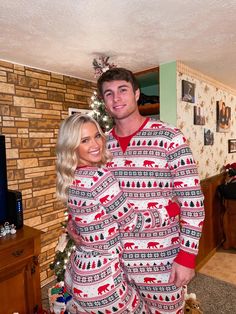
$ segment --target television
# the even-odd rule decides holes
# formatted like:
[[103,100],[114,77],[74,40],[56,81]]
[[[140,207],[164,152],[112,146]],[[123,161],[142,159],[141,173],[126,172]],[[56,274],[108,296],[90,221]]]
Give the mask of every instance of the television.
[[6,150],[5,137],[4,135],[0,135],[0,225],[4,224],[6,222],[7,218],[7,186],[8,188],[7,181],[7,175],[6,156]]

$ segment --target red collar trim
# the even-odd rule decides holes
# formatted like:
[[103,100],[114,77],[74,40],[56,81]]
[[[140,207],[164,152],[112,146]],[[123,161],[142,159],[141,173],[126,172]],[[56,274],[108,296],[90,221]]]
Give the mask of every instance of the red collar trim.
[[133,134],[126,136],[122,137],[118,136],[115,132],[115,131],[114,127],[111,131],[112,135],[119,141],[120,140],[124,140],[130,138],[130,139],[134,136],[141,130],[143,129],[150,119],[150,117],[147,117],[143,123],[138,130],[133,133]]
[[123,137],[119,137],[115,132],[114,127],[111,132],[112,134],[118,142],[124,154],[126,150],[130,142],[130,141],[134,135],[135,136],[140,130],[142,130],[147,123],[150,119],[150,117],[147,117],[143,123],[138,130],[133,133],[133,134]]

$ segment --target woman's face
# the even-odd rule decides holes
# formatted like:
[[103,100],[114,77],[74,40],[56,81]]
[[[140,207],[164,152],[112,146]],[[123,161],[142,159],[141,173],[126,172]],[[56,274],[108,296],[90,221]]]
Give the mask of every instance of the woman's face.
[[80,163],[79,166],[83,165],[94,166],[101,162],[103,152],[105,143],[95,124],[91,122],[87,122],[82,125],[81,132],[81,141],[76,151],[78,155]]

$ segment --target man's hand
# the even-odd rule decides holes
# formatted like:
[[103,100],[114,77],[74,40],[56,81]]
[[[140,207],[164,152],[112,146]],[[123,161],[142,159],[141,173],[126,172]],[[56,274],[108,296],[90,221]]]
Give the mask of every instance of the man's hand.
[[195,275],[195,270],[191,268],[186,267],[175,262],[173,262],[172,268],[169,280],[169,283],[171,283],[175,284],[176,287],[180,287],[188,284]]
[[74,229],[73,222],[71,218],[67,223],[67,224],[66,228],[68,233],[70,237],[75,243],[77,245],[81,244],[81,236],[77,234],[75,230]]

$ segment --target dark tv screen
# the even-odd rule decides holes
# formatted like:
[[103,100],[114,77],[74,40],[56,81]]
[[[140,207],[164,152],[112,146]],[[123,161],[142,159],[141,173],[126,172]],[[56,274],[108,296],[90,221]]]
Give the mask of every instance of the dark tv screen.
[[0,135],[0,226],[2,223],[3,225],[6,220],[7,210],[7,178],[6,159],[6,152],[5,137],[4,135]]

